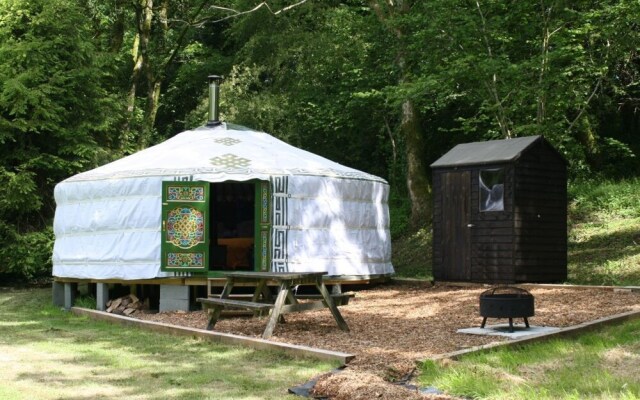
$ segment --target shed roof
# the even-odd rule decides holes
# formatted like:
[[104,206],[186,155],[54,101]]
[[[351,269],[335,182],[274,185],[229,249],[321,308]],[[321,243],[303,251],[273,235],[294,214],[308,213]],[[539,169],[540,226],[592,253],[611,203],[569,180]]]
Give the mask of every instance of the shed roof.
[[456,166],[460,166],[508,162],[518,159],[523,151],[537,141],[542,139],[542,136],[538,135],[501,140],[497,140],[481,142],[466,143],[457,145],[433,163],[431,165],[432,168]]

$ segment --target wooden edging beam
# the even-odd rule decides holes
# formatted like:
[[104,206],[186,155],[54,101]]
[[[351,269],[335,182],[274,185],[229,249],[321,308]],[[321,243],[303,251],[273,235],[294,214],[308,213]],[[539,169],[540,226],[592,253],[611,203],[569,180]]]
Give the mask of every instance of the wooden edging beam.
[[325,361],[337,361],[345,365],[355,358],[355,355],[339,352],[291,344],[275,342],[267,340],[217,332],[200,329],[178,326],[157,322],[141,320],[129,317],[78,307],[72,307],[71,310],[75,315],[86,316],[92,319],[116,323],[126,326],[135,326],[161,333],[167,333],[180,336],[187,336],[196,337],[215,342],[222,343],[228,345],[249,347],[260,350],[280,351],[293,356],[298,357],[314,358]]
[[400,278],[394,277],[389,280],[389,283],[393,284],[402,285],[422,285],[429,286],[429,287],[433,286],[433,282],[429,280],[416,278]]
[[[551,289],[591,290],[619,291],[628,292],[635,292],[640,291],[640,286],[616,286],[594,285],[555,284],[551,283],[510,283],[509,286],[513,286],[530,288]],[[435,282],[423,279],[409,278],[394,278],[390,279],[390,283],[402,285],[428,285],[432,286],[435,284],[442,286],[459,287],[478,288],[478,289],[495,287],[502,284],[494,284],[474,282],[440,281]]]
[[564,328],[554,332],[548,333],[536,334],[517,339],[500,342],[495,342],[484,345],[471,347],[471,348],[441,354],[430,357],[426,360],[436,361],[446,359],[451,359],[455,360],[463,356],[473,353],[478,353],[504,347],[519,347],[530,343],[539,342],[556,338],[572,336],[600,328],[604,326],[617,324],[631,320],[640,319],[640,311],[631,311],[603,318]]

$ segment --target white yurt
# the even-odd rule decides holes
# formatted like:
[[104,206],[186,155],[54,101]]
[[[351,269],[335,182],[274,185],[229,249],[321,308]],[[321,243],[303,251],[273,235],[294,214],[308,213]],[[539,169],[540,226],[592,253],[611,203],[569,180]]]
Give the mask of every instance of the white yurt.
[[392,274],[388,203],[389,186],[383,179],[339,164],[292,146],[265,133],[217,121],[212,124],[181,133],[157,145],[103,166],[68,178],[55,187],[56,210],[54,224],[53,276],[57,278],[100,280],[141,280],[179,276],[213,276],[221,271],[240,270],[287,272],[307,272],[326,271],[328,276],[349,279],[368,279]]

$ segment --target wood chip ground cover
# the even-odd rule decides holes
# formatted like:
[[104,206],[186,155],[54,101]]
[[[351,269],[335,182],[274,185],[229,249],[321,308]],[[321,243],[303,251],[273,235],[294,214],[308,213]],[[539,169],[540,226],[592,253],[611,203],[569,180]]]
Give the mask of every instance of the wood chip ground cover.
[[[487,287],[460,287],[421,284],[409,285],[382,285],[359,291],[354,299],[340,309],[350,328],[350,332],[341,332],[327,309],[286,315],[286,323],[277,325],[271,340],[351,353],[356,355],[345,373],[320,379],[316,387],[324,394],[336,399],[380,398],[385,399],[430,398],[447,398],[409,393],[406,389],[386,383],[402,378],[414,370],[417,361],[439,354],[509,339],[493,336],[480,336],[456,333],[458,329],[479,326],[482,319],[479,315],[478,297]],[[625,312],[640,310],[640,294],[599,289],[544,288],[538,287],[529,290],[535,297],[535,316],[529,319],[532,325],[566,327]],[[266,324],[266,318],[233,317],[220,320],[215,327],[216,331],[259,338]],[[203,311],[192,312],[135,313],[137,318],[203,329],[208,319]],[[488,324],[504,321],[489,319]]]

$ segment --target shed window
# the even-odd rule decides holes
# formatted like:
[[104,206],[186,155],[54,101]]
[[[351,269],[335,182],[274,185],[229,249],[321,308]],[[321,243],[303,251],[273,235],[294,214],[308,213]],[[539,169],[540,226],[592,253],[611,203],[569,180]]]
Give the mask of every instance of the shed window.
[[480,203],[479,207],[480,211],[504,211],[504,186],[505,176],[504,169],[500,168],[501,169],[493,169],[481,170],[479,174],[479,181]]

